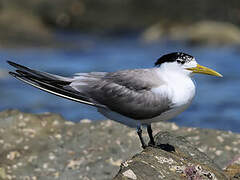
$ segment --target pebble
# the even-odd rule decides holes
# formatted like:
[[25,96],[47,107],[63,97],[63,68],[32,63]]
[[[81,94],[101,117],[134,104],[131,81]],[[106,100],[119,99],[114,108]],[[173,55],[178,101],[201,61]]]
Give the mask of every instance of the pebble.
[[57,157],[53,154],[55,153],[50,152],[49,155],[49,159],[51,160],[53,160]]
[[218,150],[215,152],[217,156],[220,156],[223,152],[224,151]]
[[219,136],[217,136],[217,140],[221,143],[225,141],[224,140],[223,137]]
[[112,157],[111,158],[107,160],[107,162],[114,166],[120,167],[119,166],[121,165],[122,161],[122,159],[117,159],[119,160],[114,161]]
[[130,169],[128,170],[124,172],[123,171],[123,176],[124,176],[130,179],[136,180],[137,178],[137,177],[134,172]]
[[227,144],[224,148],[229,151],[233,149],[229,146]]
[[57,134],[56,133],[55,138],[60,139],[62,138],[62,135],[61,134]]
[[88,119],[84,119],[79,122],[81,123],[91,123],[92,121]]
[[12,151],[8,153],[6,158],[10,160],[14,160],[19,157],[20,157],[20,153],[17,151]]

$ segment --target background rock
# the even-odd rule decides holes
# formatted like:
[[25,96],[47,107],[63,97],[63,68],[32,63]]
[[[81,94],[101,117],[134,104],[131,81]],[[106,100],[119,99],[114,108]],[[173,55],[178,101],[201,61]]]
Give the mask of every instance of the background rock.
[[193,44],[211,44],[215,45],[234,44],[240,44],[240,29],[236,26],[230,23],[223,23],[207,21],[203,21],[195,24],[190,28],[188,33],[189,37],[188,41]]
[[192,45],[213,45],[217,46],[228,45],[240,45],[240,28],[237,26],[230,23],[223,22],[209,21],[201,21],[196,23],[190,24],[181,24],[183,25],[178,24],[172,25],[167,27],[160,23],[158,23],[145,30],[142,34],[141,38],[143,41],[148,43],[155,42],[168,38],[175,41],[184,41]]
[[168,32],[169,27],[184,27],[205,20],[219,22],[227,22],[239,26],[240,24],[240,18],[239,14],[240,8],[240,3],[236,0],[226,1],[228,0],[213,0],[210,2],[206,0],[199,1],[197,0],[182,0],[180,4],[177,0],[170,1],[158,0],[151,0],[146,2],[135,0],[116,0],[112,1],[84,0],[34,0],[36,1],[28,0],[23,1],[13,0],[0,0],[0,25],[1,29],[0,42],[0,46],[27,44],[25,45],[46,46],[51,46],[56,44],[56,39],[52,40],[52,33],[60,30],[102,34],[113,35],[118,35],[131,32],[137,33],[149,28],[153,25],[160,23],[164,31]]
[[[92,122],[88,120],[83,120],[78,123],[74,123],[64,120],[61,116],[49,113],[38,115],[23,113],[16,110],[8,110],[0,113],[0,177],[7,177],[7,179],[18,179],[37,178],[38,180],[59,179],[99,179],[111,179],[118,173],[120,164],[142,150],[135,129],[131,129],[109,120],[97,122]],[[180,128],[172,123],[158,123],[153,125],[154,133],[158,132],[162,130],[167,131],[177,136],[183,136],[194,146],[200,151],[208,155],[212,162],[207,159],[203,161],[197,160],[201,164],[207,164],[211,167],[213,163],[215,168],[226,168],[234,157],[240,154],[240,135],[228,132],[204,129],[190,128]],[[183,152],[187,154],[187,149],[178,144],[179,149]],[[156,154],[159,150],[152,149]],[[167,155],[169,155],[163,151]]]
[[0,17],[0,26],[1,30],[0,37],[0,46],[4,47],[21,46],[47,46],[55,44],[53,39],[53,35],[50,29],[46,26],[43,23],[39,18],[39,17],[35,15],[30,11],[25,10],[11,7],[12,8],[4,8],[0,9],[1,16]]

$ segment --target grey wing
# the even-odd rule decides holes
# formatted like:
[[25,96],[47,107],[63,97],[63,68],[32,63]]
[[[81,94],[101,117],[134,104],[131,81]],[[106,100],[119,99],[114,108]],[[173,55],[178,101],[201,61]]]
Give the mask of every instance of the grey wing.
[[9,64],[17,69],[15,72],[10,72],[14,77],[22,81],[42,90],[56,95],[65,98],[78,102],[98,107],[99,108],[107,108],[129,117],[136,119],[145,119],[154,117],[169,109],[169,100],[164,96],[153,94],[150,88],[157,87],[162,83],[152,71],[140,69],[140,70],[121,71],[113,73],[98,72],[86,73],[80,73],[72,79],[34,70],[18,64],[8,61]]
[[166,96],[159,94],[154,93],[151,89],[158,86],[164,85],[164,82],[158,77],[153,69],[138,69],[136,70],[129,70],[114,72],[115,73],[95,74],[97,75],[92,74],[80,75],[75,82],[71,84],[72,88],[82,92],[93,99],[97,102],[106,106],[113,111],[117,112],[125,116],[135,119],[147,119],[155,117],[159,115],[170,108],[170,100]]

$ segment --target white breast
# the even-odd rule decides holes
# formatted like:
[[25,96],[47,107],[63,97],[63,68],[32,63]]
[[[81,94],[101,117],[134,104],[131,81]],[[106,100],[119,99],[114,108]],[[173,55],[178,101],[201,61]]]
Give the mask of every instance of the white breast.
[[170,76],[163,76],[161,73],[161,77],[165,77],[165,81],[167,85],[156,88],[155,87],[152,91],[156,93],[163,93],[168,96],[172,103],[171,108],[171,109],[161,114],[160,116],[150,119],[143,120],[142,123],[148,124],[149,123],[155,122],[168,120],[173,118],[182,112],[187,108],[188,108],[192,101],[195,95],[195,87],[194,83],[190,77],[183,74],[173,74]]
[[174,105],[176,107],[188,104],[191,102],[195,95],[195,87],[194,83],[190,77],[183,76],[185,77],[180,77],[175,81],[169,81],[168,85],[171,89],[172,87],[172,101]]

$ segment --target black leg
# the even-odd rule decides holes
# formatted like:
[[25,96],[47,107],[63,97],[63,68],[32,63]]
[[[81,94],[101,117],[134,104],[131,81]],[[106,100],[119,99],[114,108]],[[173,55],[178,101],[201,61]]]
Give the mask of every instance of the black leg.
[[137,133],[141,142],[143,150],[144,149],[147,147],[142,137],[142,130],[140,125],[138,128],[137,126]]
[[155,145],[154,139],[152,134],[152,130],[151,125],[152,124],[147,125],[147,130],[150,140],[150,145],[154,145],[153,146]]

